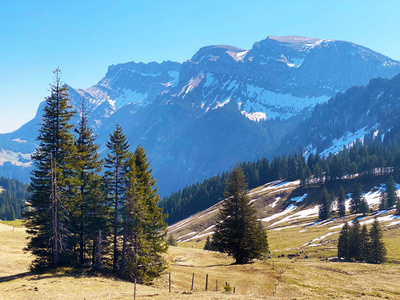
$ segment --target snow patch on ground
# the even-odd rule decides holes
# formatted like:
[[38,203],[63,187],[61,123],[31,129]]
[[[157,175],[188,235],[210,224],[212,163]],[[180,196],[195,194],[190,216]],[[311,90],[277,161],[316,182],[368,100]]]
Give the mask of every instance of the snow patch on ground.
[[261,219],[260,220],[264,222],[269,222],[275,219],[285,215],[291,212],[297,208],[297,206],[290,204],[285,210],[279,213],[277,213],[271,216]]
[[305,244],[302,246],[306,246],[313,247],[318,246],[318,244],[314,244],[315,242],[320,241],[321,241],[334,234],[339,233],[339,231],[335,231],[337,232],[331,232],[324,235],[320,237],[316,238]]
[[[278,221],[269,226],[269,227],[273,227],[277,225],[282,223],[289,222],[298,221],[299,219],[308,218],[313,218],[317,216],[318,216],[318,205],[317,205],[313,208],[299,211],[292,215],[286,217],[281,220]],[[301,224],[297,226],[304,226],[304,224]]]
[[269,190],[273,190],[277,188],[278,187],[298,187],[300,184],[300,180],[297,180],[293,181],[277,181],[273,182],[268,185],[265,186],[260,192],[268,191]]
[[[195,239],[205,236],[207,236],[214,233],[214,231],[208,232],[209,231],[216,226],[214,225],[212,225],[210,226],[204,230],[200,232],[194,236],[184,240],[181,241],[184,242],[185,242]],[[182,238],[181,236],[180,240]]]
[[272,208],[274,208],[276,206],[281,199],[281,197],[276,197],[276,200],[272,203],[268,205]]
[[[376,217],[378,215],[381,213],[387,212],[385,211],[381,212],[378,212],[376,215],[363,217],[358,217],[361,226],[365,224],[366,225],[372,224],[373,223],[375,218],[374,218],[375,216],[378,222],[382,223],[383,222],[388,222],[399,219],[400,217],[399,215],[396,215],[392,214],[380,217]],[[341,228],[344,226],[344,223],[337,225],[329,228],[329,230],[333,230]],[[400,220],[396,221],[395,221],[385,226],[392,226],[397,224],[400,223]],[[349,224],[353,223],[354,222],[349,222]],[[363,220],[365,221],[360,221]]]
[[302,202],[308,195],[308,193],[306,193],[302,196],[296,197],[291,199],[291,201],[292,201],[296,203]]

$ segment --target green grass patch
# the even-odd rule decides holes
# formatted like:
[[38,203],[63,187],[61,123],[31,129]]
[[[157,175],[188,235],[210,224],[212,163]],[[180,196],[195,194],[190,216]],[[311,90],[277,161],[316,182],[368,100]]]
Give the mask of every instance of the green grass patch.
[[12,221],[2,221],[3,224],[4,222],[4,224],[16,227],[22,227],[26,226],[24,224],[24,220],[22,219],[16,219]]

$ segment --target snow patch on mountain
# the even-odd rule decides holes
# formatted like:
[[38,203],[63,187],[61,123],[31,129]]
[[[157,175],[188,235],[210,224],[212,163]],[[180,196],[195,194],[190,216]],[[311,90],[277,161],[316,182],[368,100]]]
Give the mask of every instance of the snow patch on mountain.
[[297,97],[290,94],[283,94],[275,93],[254,85],[248,84],[244,97],[248,99],[247,101],[242,101],[241,109],[247,113],[260,112],[264,113],[267,120],[278,118],[287,119],[297,114],[305,108],[313,108],[316,104],[326,102],[329,98],[328,96],[312,97]]
[[184,98],[190,92],[194,90],[200,83],[205,76],[204,73],[202,73],[194,77],[190,78],[188,84],[183,87],[178,95],[179,97],[181,94],[185,94],[181,97]]
[[343,150],[343,148],[349,148],[353,146],[356,142],[358,140],[362,142],[363,142],[364,138],[368,131],[368,127],[366,126],[362,128],[353,133],[351,132],[346,132],[343,136],[338,139],[334,139],[332,142],[332,146],[331,146],[320,153],[321,157],[326,157],[330,154],[328,153],[336,154]]
[[145,106],[149,104],[149,102],[143,100],[146,100],[148,96],[148,92],[142,93],[138,92],[127,89],[125,89],[121,92],[119,97],[114,99],[114,104],[116,108],[119,108],[124,106],[128,104],[135,103],[141,106]]
[[208,88],[213,85],[215,84],[215,80],[213,74],[214,73],[207,73],[205,77],[206,79],[205,84],[204,82],[203,88]]
[[213,108],[216,109],[220,108],[222,107],[229,103],[231,99],[229,98],[224,101],[222,102],[217,101],[217,103],[215,107]]
[[297,68],[301,66],[304,61],[304,58],[292,58],[291,60],[290,58],[290,63],[287,63],[288,66],[291,67]]
[[267,118],[266,115],[264,112],[258,112],[248,113],[245,111],[241,111],[242,115],[243,115],[252,121],[255,121],[257,122],[268,119]]
[[171,79],[167,84],[167,86],[174,87],[176,87],[178,84],[179,80],[179,76],[180,72],[175,70],[171,70],[167,72],[169,73],[168,74]]
[[2,149],[0,153],[0,166],[3,166],[5,162],[9,162],[14,165],[24,167],[28,167],[32,164],[30,160],[31,154],[26,154],[19,152],[15,152],[8,150]]
[[226,53],[231,56],[234,60],[238,62],[239,61],[243,61],[244,58],[248,52],[248,50],[240,52],[239,52],[228,50]]

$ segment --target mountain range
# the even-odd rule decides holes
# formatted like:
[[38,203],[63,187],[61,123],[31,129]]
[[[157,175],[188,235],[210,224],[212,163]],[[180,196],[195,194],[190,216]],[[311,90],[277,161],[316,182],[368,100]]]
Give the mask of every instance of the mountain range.
[[[202,47],[186,62],[139,63],[131,62],[110,66],[105,76],[95,85],[86,89],[68,88],[72,103],[78,109],[84,96],[90,112],[90,124],[98,138],[102,155],[106,153],[105,144],[116,123],[120,123],[133,149],[138,143],[145,148],[152,163],[154,174],[158,180],[159,192],[163,195],[231,168],[237,162],[273,156],[294,151],[306,152],[334,152],[372,132],[384,137],[396,121],[399,77],[388,79],[400,73],[400,62],[396,61],[362,46],[350,42],[292,36],[282,37],[270,37],[255,43],[250,50],[224,45]],[[14,132],[0,135],[0,174],[29,182],[29,156],[37,146],[35,141],[44,103],[39,106],[36,117]]]

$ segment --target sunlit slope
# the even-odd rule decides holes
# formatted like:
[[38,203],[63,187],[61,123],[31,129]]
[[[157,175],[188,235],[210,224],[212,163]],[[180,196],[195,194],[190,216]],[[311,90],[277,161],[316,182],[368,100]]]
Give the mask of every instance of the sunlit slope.
[[[364,216],[360,214],[350,214],[349,210],[350,198],[350,193],[352,189],[352,181],[343,182],[347,195],[346,205],[347,209],[345,217],[339,218],[335,212],[328,220],[322,221],[318,219],[318,202],[321,188],[316,186],[306,188],[300,187],[300,181],[287,182],[275,181],[249,191],[251,202],[257,210],[258,217],[262,222],[263,226],[267,229],[272,257],[284,254],[292,254],[296,258],[312,257],[331,258],[336,256],[337,242],[338,235],[344,223],[353,221],[356,216],[362,224],[372,224],[375,217],[383,226],[384,236],[388,251],[388,260],[395,262],[400,261],[400,249],[397,245],[398,237],[400,233],[400,216],[395,215],[395,210],[379,210],[379,205],[386,186],[378,181],[363,185],[363,191],[371,212]],[[221,202],[205,210],[198,213],[169,227],[169,234],[172,234],[177,241],[200,247],[204,244],[205,239],[213,234]],[[337,187],[328,187],[329,193],[337,193]],[[332,210],[336,210],[335,202]]]

